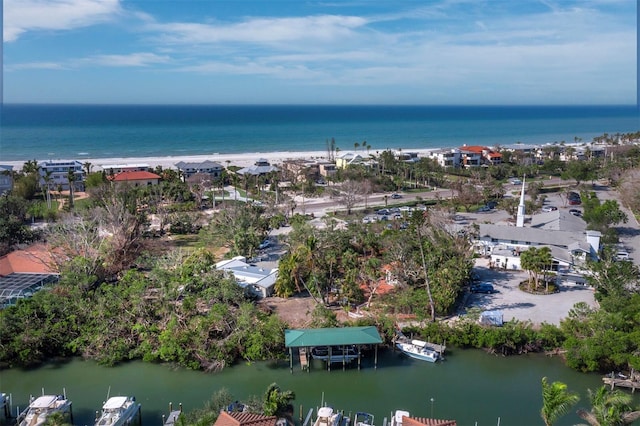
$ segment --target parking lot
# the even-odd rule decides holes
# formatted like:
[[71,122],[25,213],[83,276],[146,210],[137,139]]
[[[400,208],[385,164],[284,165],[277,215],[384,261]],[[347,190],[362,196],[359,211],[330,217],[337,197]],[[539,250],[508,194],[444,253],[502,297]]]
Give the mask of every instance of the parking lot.
[[520,271],[509,271],[493,270],[489,268],[487,259],[477,259],[474,271],[478,276],[478,281],[491,283],[498,292],[492,294],[470,293],[466,301],[466,307],[477,307],[483,310],[501,310],[503,314],[503,320],[508,321],[515,319],[521,321],[530,321],[535,324],[540,324],[544,322],[551,324],[559,324],[561,319],[565,318],[575,303],[584,302],[593,307],[597,306],[594,297],[594,293],[592,289],[586,286],[574,285],[561,286],[560,292],[549,295],[534,295],[521,291],[518,287],[519,283],[528,278],[528,273]]

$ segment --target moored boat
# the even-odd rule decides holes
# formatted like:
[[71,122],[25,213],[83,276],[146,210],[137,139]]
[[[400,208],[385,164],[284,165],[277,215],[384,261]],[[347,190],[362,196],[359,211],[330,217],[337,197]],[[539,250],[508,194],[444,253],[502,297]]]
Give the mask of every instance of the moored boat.
[[311,353],[313,358],[332,363],[350,362],[358,358],[358,352],[355,347],[351,346],[341,347],[330,347],[332,348],[324,346],[312,348]]
[[402,426],[403,424],[403,416],[409,418],[411,414],[407,411],[401,410],[396,410],[391,419],[391,426]]
[[325,406],[318,409],[317,416],[313,426],[349,426],[349,418],[344,416],[339,412],[334,412],[333,408]]
[[100,416],[96,418],[95,426],[120,426],[132,424],[136,418],[139,418],[140,404],[136,402],[135,397],[127,396],[116,396],[108,399],[103,405]]
[[354,418],[353,426],[374,426],[374,417],[372,414],[365,412],[357,412]]
[[400,341],[396,343],[396,347],[402,352],[408,356],[415,359],[431,362],[437,362],[440,358],[440,354],[435,350],[430,347],[428,343],[423,341],[414,339],[410,341]]
[[37,398],[32,398],[29,405],[19,416],[16,423],[20,426],[39,426],[45,424],[48,417],[54,413],[60,413],[71,416],[71,407],[72,403],[63,395],[43,395]]

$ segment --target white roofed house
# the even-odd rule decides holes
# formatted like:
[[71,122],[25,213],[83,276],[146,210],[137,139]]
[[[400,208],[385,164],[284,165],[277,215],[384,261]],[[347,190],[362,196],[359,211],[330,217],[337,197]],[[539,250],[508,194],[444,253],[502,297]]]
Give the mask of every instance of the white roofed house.
[[248,264],[244,256],[237,256],[231,259],[221,261],[216,263],[216,269],[229,272],[235,277],[236,281],[246,292],[259,298],[264,298],[272,295],[278,272],[277,268],[270,270]]

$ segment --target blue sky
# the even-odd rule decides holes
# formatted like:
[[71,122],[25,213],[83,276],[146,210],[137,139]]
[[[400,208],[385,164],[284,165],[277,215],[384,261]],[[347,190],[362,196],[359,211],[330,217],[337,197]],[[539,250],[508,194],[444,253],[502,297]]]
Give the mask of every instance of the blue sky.
[[9,103],[247,104],[636,104],[636,0],[362,0],[348,1],[262,0],[4,0],[3,33],[3,102]]

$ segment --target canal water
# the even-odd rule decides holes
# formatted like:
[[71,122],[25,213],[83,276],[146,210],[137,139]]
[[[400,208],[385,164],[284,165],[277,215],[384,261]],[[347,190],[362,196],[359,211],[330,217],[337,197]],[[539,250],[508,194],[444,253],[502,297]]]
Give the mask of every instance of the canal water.
[[[66,393],[73,404],[74,425],[92,425],[96,410],[100,408],[107,395],[134,395],[142,405],[142,425],[161,425],[163,414],[167,415],[170,401],[176,408],[181,402],[185,410],[199,408],[219,389],[226,388],[239,401],[253,395],[262,395],[270,383],[276,382],[282,389],[295,391],[296,417],[311,408],[325,403],[345,412],[365,411],[375,415],[375,425],[382,425],[384,417],[390,418],[390,413],[400,408],[416,416],[458,420],[458,425],[542,425],[539,415],[541,404],[541,380],[545,375],[550,382],[558,380],[567,383],[570,389],[582,395],[579,407],[588,408],[587,388],[595,389],[602,384],[600,375],[582,374],[565,367],[559,359],[536,355],[505,357],[493,356],[477,350],[450,350],[445,362],[434,364],[410,359],[391,350],[379,352],[378,368],[374,369],[370,358],[363,361],[362,369],[358,371],[355,365],[343,371],[341,365],[333,364],[331,373],[325,370],[322,362],[314,361],[310,372],[302,372],[296,363],[292,375],[287,361],[238,364],[219,373],[203,373],[136,361],[111,368],[101,367],[90,361],[76,360],[29,370],[13,369],[0,372],[0,391],[12,394],[14,414],[17,406],[24,409],[30,394],[39,395],[43,387],[48,394]],[[565,416],[556,424],[571,425],[581,422],[572,409],[572,414]]]

